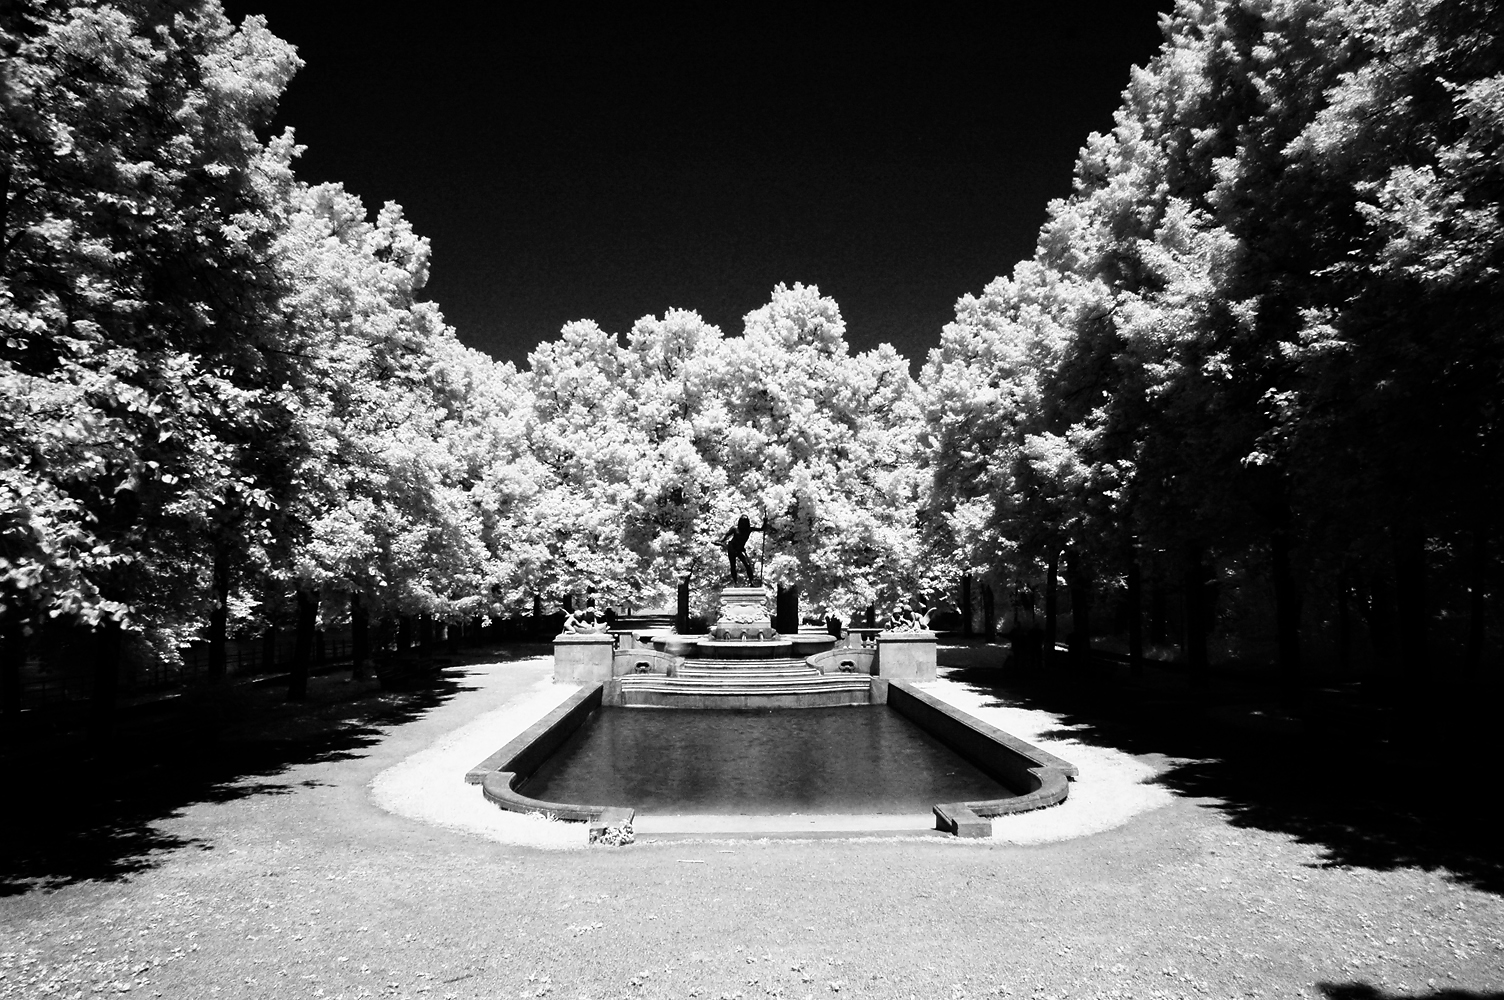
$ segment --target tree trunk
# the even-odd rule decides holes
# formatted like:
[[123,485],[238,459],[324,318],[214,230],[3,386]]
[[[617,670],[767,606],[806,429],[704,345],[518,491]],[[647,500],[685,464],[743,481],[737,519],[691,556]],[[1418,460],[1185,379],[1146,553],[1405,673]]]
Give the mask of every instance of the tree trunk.
[[27,650],[26,638],[20,617],[8,617],[0,625],[0,717],[6,736],[14,735],[19,720],[21,705],[21,678]]
[[9,190],[12,173],[9,156],[0,165],[0,273],[5,273],[5,263],[11,243],[5,235],[8,230],[9,198]]
[[1185,607],[1185,634],[1184,651],[1190,686],[1197,689],[1204,689],[1208,683],[1207,619],[1206,596],[1207,582],[1200,543],[1193,540],[1185,543],[1183,554],[1183,596]]
[[1032,625],[1026,628],[1016,621],[1010,633],[1011,661],[1012,668],[1020,674],[1031,676],[1038,674],[1041,656],[1040,632],[1036,626]]
[[364,680],[368,678],[370,666],[370,647],[369,614],[363,603],[362,595],[357,592],[352,592],[350,598],[352,669],[352,680]]
[[113,737],[118,694],[122,632],[118,624],[110,619],[104,619],[94,631],[95,649],[93,668],[93,682],[90,705],[90,740],[96,756],[112,750],[110,746]]
[[1399,634],[1400,670],[1412,677],[1424,678],[1427,672],[1429,611],[1426,588],[1425,532],[1417,521],[1407,520],[1396,526],[1392,532],[1394,554],[1395,592],[1398,613],[1396,623]]
[[1372,574],[1365,616],[1374,656],[1376,680],[1380,688],[1391,688],[1399,676],[1399,653],[1396,624],[1397,611],[1390,587],[1390,574],[1376,569]]
[[1296,583],[1291,562],[1291,540],[1288,530],[1281,528],[1273,532],[1271,541],[1273,582],[1276,611],[1277,659],[1282,688],[1286,698],[1294,697],[1298,693],[1302,679],[1300,641],[1301,596]]
[[690,578],[686,576],[679,581],[676,593],[676,630],[681,634],[688,634],[690,611]]
[[420,651],[425,655],[429,654],[434,643],[434,624],[431,614],[425,612],[419,616],[419,638],[418,642]]
[[1150,589],[1149,642],[1164,646],[1168,641],[1168,596],[1162,579],[1155,573]]
[[969,638],[973,636],[972,581],[971,573],[964,573],[961,578],[960,585],[960,607],[962,623],[962,636]]
[[1344,563],[1338,571],[1337,582],[1337,663],[1339,676],[1345,679],[1352,675],[1351,649],[1351,588],[1348,568]]
[[304,588],[299,588],[296,595],[297,613],[294,654],[288,681],[288,699],[295,701],[306,700],[315,629],[317,621],[318,599],[317,593]]
[[213,602],[210,612],[208,627],[208,651],[207,678],[214,683],[223,681],[227,675],[227,647],[228,601],[230,585],[230,573],[228,551],[223,543],[215,543],[212,573]]
[[981,595],[983,611],[983,637],[990,641],[995,638],[996,628],[995,595],[989,582],[983,581],[981,591]]
[[1489,534],[1486,524],[1479,524],[1473,528],[1469,567],[1469,625],[1464,660],[1465,669],[1470,679],[1476,679],[1481,671],[1485,631]]
[[1052,552],[1050,559],[1047,576],[1045,598],[1045,630],[1042,654],[1042,666],[1047,671],[1054,666],[1057,635],[1057,595],[1059,552]]
[[1140,565],[1136,552],[1130,552],[1127,570],[1127,621],[1130,674],[1134,677],[1140,677],[1144,674],[1142,621],[1142,581]]
[[778,633],[786,635],[796,634],[799,630],[799,591],[797,585],[786,588],[779,584],[776,589],[775,606],[775,620],[772,625]]
[[277,662],[277,649],[278,635],[276,625],[269,622],[262,639],[262,657],[263,661],[262,672],[267,673],[274,672]]
[[1090,630],[1091,626],[1092,582],[1084,561],[1075,549],[1067,552],[1068,574],[1068,584],[1071,598],[1072,630],[1069,640],[1069,657],[1073,673],[1079,677],[1086,677],[1091,669],[1091,645]]
[[413,624],[411,616],[402,615],[397,618],[396,648],[399,655],[409,649],[412,643]]

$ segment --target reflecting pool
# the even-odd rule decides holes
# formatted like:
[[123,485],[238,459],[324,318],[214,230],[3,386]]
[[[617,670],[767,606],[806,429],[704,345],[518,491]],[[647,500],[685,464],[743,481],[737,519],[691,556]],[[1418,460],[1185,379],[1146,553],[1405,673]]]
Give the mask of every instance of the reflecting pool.
[[642,813],[830,814],[841,813],[927,813],[935,803],[1013,797],[1012,792],[917,726],[885,706],[768,711],[670,710],[607,707],[598,711],[518,789],[527,796],[546,801],[630,806]]

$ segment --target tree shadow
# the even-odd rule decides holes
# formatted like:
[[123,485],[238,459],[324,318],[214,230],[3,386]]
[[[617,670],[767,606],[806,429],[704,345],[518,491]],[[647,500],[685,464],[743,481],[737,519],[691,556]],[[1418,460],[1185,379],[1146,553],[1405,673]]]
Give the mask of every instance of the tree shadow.
[[1061,716],[1061,728],[1045,735],[1157,757],[1163,769],[1155,781],[1179,795],[1206,799],[1235,825],[1283,833],[1323,849],[1325,867],[1351,866],[1382,870],[1409,867],[1444,871],[1457,881],[1491,893],[1504,894],[1504,849],[1478,776],[1493,775],[1499,752],[1482,722],[1431,725],[1404,706],[1369,703],[1351,693],[1286,709],[1275,699],[1237,688],[1196,695],[1182,685],[1141,686],[1099,677],[1068,688],[1018,682],[994,667],[968,666],[951,671],[948,677],[996,699],[996,704],[1045,710]]
[[192,804],[228,802],[255,796],[284,795],[319,782],[276,780],[297,765],[357,758],[382,738],[383,730],[413,722],[459,694],[476,689],[465,685],[466,664],[518,660],[537,654],[530,646],[446,656],[425,683],[400,690],[383,690],[377,680],[351,681],[347,673],[313,677],[307,702],[289,703],[281,684],[249,683],[221,689],[191,691],[140,716],[121,718],[107,752],[93,751],[83,734],[70,734],[5,750],[0,756],[7,778],[7,820],[0,828],[0,896],[56,889],[85,880],[116,881],[160,864],[170,852],[186,849],[213,850],[208,839],[176,836],[157,825]]
[[1407,1000],[1504,1000],[1504,992],[1494,991],[1485,992],[1456,989],[1444,989],[1423,993],[1406,992],[1402,994],[1379,989],[1371,984],[1363,982],[1333,983],[1320,982],[1315,985],[1321,993],[1330,1000],[1396,1000],[1403,996]]

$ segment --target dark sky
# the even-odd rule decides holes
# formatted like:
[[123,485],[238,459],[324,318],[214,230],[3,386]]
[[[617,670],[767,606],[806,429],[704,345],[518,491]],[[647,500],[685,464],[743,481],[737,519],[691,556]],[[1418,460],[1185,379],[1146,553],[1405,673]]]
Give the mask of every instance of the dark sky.
[[694,309],[732,335],[779,281],[813,283],[840,304],[854,349],[890,342],[917,364],[934,345],[957,300],[1030,254],[1049,199],[1068,194],[1074,156],[1090,131],[1107,129],[1132,64],[1146,62],[1160,42],[1156,17],[1172,0],[1121,0],[1105,3],[994,2],[984,13],[912,16],[809,12],[671,13],[638,5],[602,15],[570,4],[519,14],[520,5],[454,2],[398,8],[339,0],[233,0],[229,14],[264,13],[273,31],[296,45],[306,64],[285,95],[279,116],[308,148],[298,171],[308,181],[340,180],[372,208],[397,200],[435,251],[429,290],[465,343],[518,363],[569,320],[587,317],[623,335],[637,317],[675,307]]

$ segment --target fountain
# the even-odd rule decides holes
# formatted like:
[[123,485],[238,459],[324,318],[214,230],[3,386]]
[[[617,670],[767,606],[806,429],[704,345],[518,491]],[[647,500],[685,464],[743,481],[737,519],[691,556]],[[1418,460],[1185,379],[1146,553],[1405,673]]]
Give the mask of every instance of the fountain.
[[[633,647],[616,651],[612,677],[606,684],[604,704],[624,706],[723,709],[808,708],[871,703],[870,670],[857,671],[854,665],[861,655],[853,652],[851,669],[827,671],[810,660],[835,648],[838,639],[825,631],[781,634],[773,626],[764,587],[730,587],[721,590],[717,619],[706,636],[656,631],[635,634]],[[644,659],[649,647],[655,655]]]
[[[994,817],[1063,802],[1075,767],[982,722],[913,685],[936,679],[936,649],[927,614],[894,624],[870,643],[854,632],[845,646],[825,630],[782,634],[774,627],[764,586],[736,586],[736,554],[732,552],[732,583],[718,595],[716,620],[704,636],[659,629],[602,633],[589,622],[575,622],[555,640],[555,679],[580,685],[557,709],[467,773],[466,780],[480,784],[487,799],[506,809],[587,821],[593,837],[617,844],[630,840],[635,809],[546,801],[531,795],[612,799],[627,793],[659,810],[693,807],[759,812],[764,810],[910,812],[929,801],[935,828],[964,836],[988,836]],[[637,711],[644,708],[701,710],[682,717]],[[917,830],[925,825],[923,814],[906,819]],[[846,706],[872,706],[853,713]]]

